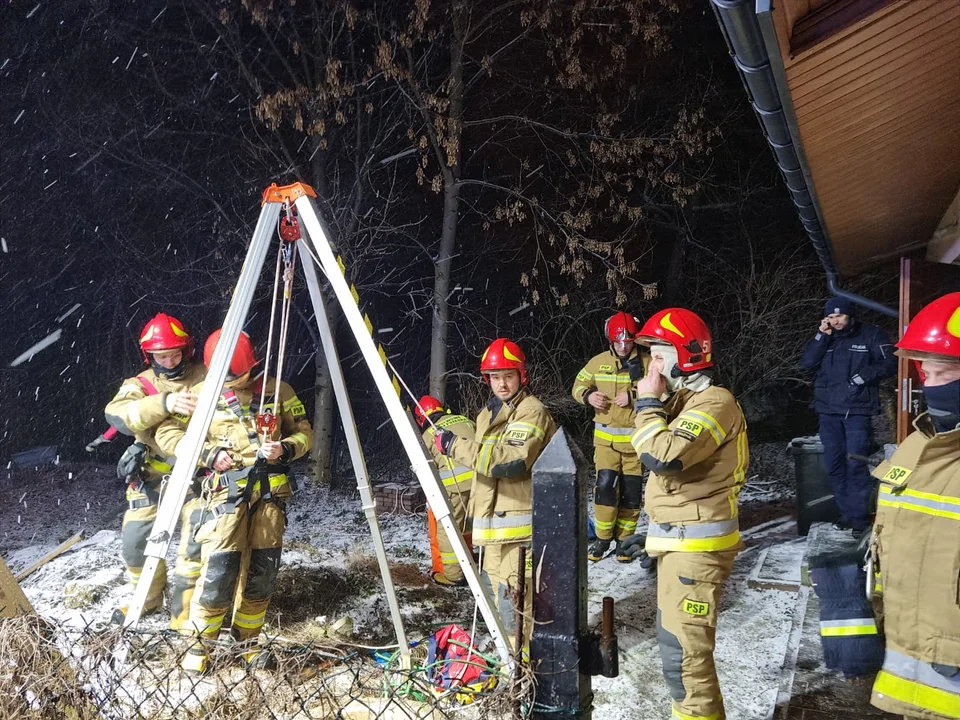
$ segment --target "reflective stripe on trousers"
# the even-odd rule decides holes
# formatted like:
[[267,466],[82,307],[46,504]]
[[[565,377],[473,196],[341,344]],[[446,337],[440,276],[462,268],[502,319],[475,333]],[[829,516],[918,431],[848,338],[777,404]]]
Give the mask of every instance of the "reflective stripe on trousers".
[[710,552],[731,549],[740,543],[739,523],[737,518],[728,520],[679,526],[666,523],[651,523],[648,528],[646,547],[647,552]]
[[873,692],[881,698],[886,697],[913,707],[927,710],[947,717],[960,719],[960,675],[949,678],[939,673],[929,664],[888,648],[886,652],[882,670],[878,674],[873,687]]

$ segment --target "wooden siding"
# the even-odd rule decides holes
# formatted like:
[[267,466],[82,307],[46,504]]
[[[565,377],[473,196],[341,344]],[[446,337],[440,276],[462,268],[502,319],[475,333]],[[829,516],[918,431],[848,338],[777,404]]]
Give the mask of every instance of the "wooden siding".
[[790,34],[796,21],[797,3],[776,3],[774,20],[803,148],[809,164],[814,188],[841,273],[856,273],[873,263],[928,243],[960,186],[960,0],[900,0],[794,57],[789,56]]

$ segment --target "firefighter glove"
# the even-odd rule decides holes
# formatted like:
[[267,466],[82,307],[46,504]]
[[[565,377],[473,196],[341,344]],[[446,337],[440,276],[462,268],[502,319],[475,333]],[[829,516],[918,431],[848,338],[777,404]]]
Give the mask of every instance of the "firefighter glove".
[[625,538],[620,541],[619,554],[639,560],[641,567],[647,570],[656,569],[656,559],[648,555],[645,549],[646,534],[634,534]]
[[293,445],[289,443],[283,442],[281,444],[283,449],[279,459],[282,464],[287,464],[293,460],[296,451]]
[[97,447],[102,444],[107,443],[110,441],[102,434],[85,446],[85,452],[94,452]]
[[118,463],[117,468],[117,475],[119,480],[126,483],[133,482],[138,479],[143,467],[146,457],[148,449],[147,445],[139,441],[133,443],[125,450]]
[[441,430],[435,434],[434,441],[435,446],[438,452],[445,456],[449,455],[451,449],[453,444],[456,439],[456,434],[450,430]]

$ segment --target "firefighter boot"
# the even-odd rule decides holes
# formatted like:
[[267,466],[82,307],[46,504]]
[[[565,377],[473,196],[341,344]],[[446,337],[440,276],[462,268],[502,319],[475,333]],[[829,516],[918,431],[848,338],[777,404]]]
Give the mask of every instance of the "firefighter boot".
[[588,551],[588,559],[592,562],[597,562],[603,559],[607,552],[612,541],[611,539],[604,539],[598,538],[591,543],[590,543]]
[[208,672],[210,668],[209,656],[201,638],[195,636],[192,643],[183,655],[181,659],[181,668],[185,674],[197,676],[202,675]]
[[278,667],[276,656],[269,650],[261,647],[257,647],[249,651],[241,653],[245,667],[248,671],[253,670],[274,670]]
[[436,584],[445,587],[466,587],[468,584],[466,579],[462,577],[458,580],[451,580],[443,572],[432,572],[432,581]]

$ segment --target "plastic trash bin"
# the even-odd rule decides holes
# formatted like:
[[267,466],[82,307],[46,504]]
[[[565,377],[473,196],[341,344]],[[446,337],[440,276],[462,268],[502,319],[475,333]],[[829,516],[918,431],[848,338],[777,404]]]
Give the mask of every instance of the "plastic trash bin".
[[831,485],[827,477],[823,457],[823,447],[818,436],[793,438],[788,445],[787,450],[794,457],[796,485],[797,524],[798,534],[804,536],[808,534],[811,524],[815,522],[834,522],[839,520],[840,516]]

